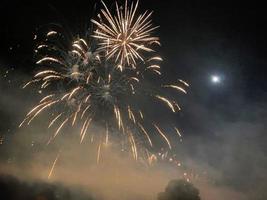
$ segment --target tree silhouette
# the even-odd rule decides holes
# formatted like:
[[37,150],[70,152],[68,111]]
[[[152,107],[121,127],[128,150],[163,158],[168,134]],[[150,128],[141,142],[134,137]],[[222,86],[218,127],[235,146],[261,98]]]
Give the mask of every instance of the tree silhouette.
[[171,180],[168,184],[164,192],[159,193],[158,196],[158,200],[200,200],[199,191],[198,189],[193,186],[193,184],[182,179],[180,180]]

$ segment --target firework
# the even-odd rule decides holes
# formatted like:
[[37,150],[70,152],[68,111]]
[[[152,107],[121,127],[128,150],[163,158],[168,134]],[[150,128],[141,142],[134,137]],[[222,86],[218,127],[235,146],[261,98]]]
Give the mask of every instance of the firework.
[[[137,11],[138,3],[128,6],[127,1],[121,10],[116,2],[116,16],[112,15],[105,4],[98,21],[91,20],[98,27],[90,37],[79,37],[70,42],[61,43],[63,33],[51,29],[45,33],[45,40],[37,45],[36,51],[38,59],[35,63],[42,69],[35,74],[32,80],[25,84],[24,88],[30,85],[35,85],[44,96],[35,107],[30,110],[21,124],[29,124],[38,116],[45,111],[52,115],[47,127],[55,130],[48,141],[50,143],[67,127],[80,127],[79,142],[84,142],[91,127],[95,124],[100,125],[106,129],[103,133],[90,133],[91,142],[96,142],[98,146],[97,155],[97,164],[100,160],[100,154],[104,144],[108,145],[110,139],[119,138],[128,145],[134,159],[138,160],[140,142],[143,146],[153,148],[153,140],[151,136],[158,134],[167,147],[171,149],[171,142],[160,126],[148,118],[141,104],[141,100],[157,102],[164,105],[174,113],[181,109],[171,95],[165,95],[170,90],[186,93],[184,86],[190,86],[180,79],[176,84],[162,84],[158,87],[147,83],[147,75],[156,77],[160,83],[159,75],[161,75],[160,66],[162,58],[154,53],[148,57],[142,56],[141,51],[154,52],[150,47],[153,43],[159,44],[159,39],[151,35],[154,28],[150,21],[151,13],[146,12],[138,16]],[[174,132],[181,136],[177,128],[173,127]],[[138,59],[145,62],[138,63]]]
[[58,153],[53,163],[48,175],[48,179],[50,179],[52,175],[56,164],[59,158],[60,154],[61,153]]
[[159,44],[159,38],[151,35],[154,30],[159,27],[154,27],[151,22],[151,16],[152,12],[146,12],[138,16],[137,15],[138,1],[136,4],[132,3],[129,7],[126,0],[124,7],[119,7],[116,2],[116,15],[113,16],[103,1],[102,3],[104,7],[98,17],[98,21],[93,19],[91,20],[97,27],[96,31],[94,31],[93,37],[99,39],[99,50],[104,50],[106,54],[107,59],[114,58],[116,63],[118,67],[122,69],[128,66],[135,68],[138,60],[144,61],[146,59],[142,56],[142,52],[152,52],[154,51],[152,47],[153,44]]

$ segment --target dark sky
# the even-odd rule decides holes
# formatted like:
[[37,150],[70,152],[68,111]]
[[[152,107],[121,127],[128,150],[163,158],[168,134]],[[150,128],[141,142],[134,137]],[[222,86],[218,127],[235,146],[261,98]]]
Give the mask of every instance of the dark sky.
[[[178,119],[188,144],[185,152],[192,157],[217,167],[229,176],[237,171],[244,172],[239,168],[248,164],[242,155],[251,156],[244,153],[246,141],[250,147],[257,147],[255,151],[263,155],[260,159],[264,159],[267,151],[264,134],[267,122],[266,104],[267,96],[266,68],[267,60],[267,22],[266,7],[262,4],[254,2],[246,3],[242,1],[208,1],[140,0],[141,9],[154,10],[153,17],[153,23],[160,26],[157,33],[160,37],[162,46],[159,51],[164,60],[162,68],[168,79],[182,78],[191,84],[187,95],[180,100],[184,110]],[[95,1],[90,0],[84,1],[79,0],[73,1],[35,1],[31,3],[11,0],[0,3],[0,68],[5,69],[13,66],[15,70],[27,75],[30,75],[34,67],[32,59],[33,43],[33,36],[37,27],[52,22],[59,23],[77,33],[84,30],[83,24],[95,15],[94,7]],[[5,131],[15,125],[5,118],[11,117],[12,113],[4,111],[5,102],[2,98],[0,105],[1,116],[7,123],[0,125],[1,131]],[[239,173],[234,181],[228,176],[226,181],[241,188],[240,183],[242,179]],[[225,160],[236,160],[230,153],[237,156],[238,163],[234,166],[229,167],[222,164]],[[222,82],[214,85],[210,80],[212,74],[217,74],[221,76]],[[1,85],[1,94],[9,94]],[[210,147],[219,148],[215,152],[210,151]],[[257,178],[251,173],[253,180]],[[255,163],[260,161],[256,157]],[[234,150],[229,153],[230,147]],[[267,164],[266,160],[261,162]],[[249,166],[254,169],[254,165]]]

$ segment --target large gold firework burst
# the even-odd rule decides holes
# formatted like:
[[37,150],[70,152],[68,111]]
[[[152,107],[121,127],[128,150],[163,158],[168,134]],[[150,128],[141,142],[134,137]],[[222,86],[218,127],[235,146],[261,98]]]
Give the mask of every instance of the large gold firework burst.
[[[64,129],[77,126],[80,130],[79,136],[81,144],[90,136],[90,142],[98,144],[97,155],[98,164],[101,151],[101,146],[106,145],[111,141],[120,141],[124,149],[131,152],[136,160],[142,155],[150,157],[149,149],[154,148],[155,139],[154,134],[158,135],[169,149],[173,148],[172,144],[160,123],[151,118],[145,107],[147,102],[157,102],[166,106],[173,113],[179,112],[180,108],[174,97],[166,90],[173,90],[179,92],[186,93],[187,83],[180,79],[174,82],[166,84],[162,82],[160,77],[161,73],[159,64],[162,60],[159,55],[148,56],[148,52],[153,52],[152,43],[159,43],[159,38],[150,36],[154,29],[150,21],[151,13],[147,12],[140,15],[136,15],[138,3],[128,6],[126,0],[125,5],[120,9],[116,2],[116,15],[113,17],[105,4],[99,15],[99,21],[93,20],[91,21],[98,26],[93,35],[69,39],[59,27],[50,27],[43,40],[37,41],[36,55],[38,59],[36,63],[40,68],[34,76],[32,80],[25,84],[24,88],[32,84],[36,86],[43,97],[28,113],[20,126],[31,123],[34,119],[45,111],[50,112],[48,128],[54,129],[54,134],[47,139],[49,145]],[[148,79],[151,75],[157,79],[156,84],[150,85]],[[181,134],[174,125],[172,129],[180,138]],[[97,132],[91,130],[99,126],[105,130]]]
[[126,0],[124,7],[119,7],[116,1],[116,15],[112,15],[107,7],[103,1],[102,3],[105,9],[101,9],[101,12],[98,16],[100,21],[91,20],[97,27],[97,29],[92,36],[100,40],[99,46],[99,50],[103,50],[107,52],[107,59],[114,58],[118,68],[121,70],[127,66],[135,68],[138,60],[144,61],[144,57],[142,56],[141,52],[153,52],[152,43],[159,44],[159,38],[151,36],[151,34],[157,27],[153,26],[150,19],[152,12],[147,11],[137,17],[138,0],[135,4],[133,2],[129,7]]

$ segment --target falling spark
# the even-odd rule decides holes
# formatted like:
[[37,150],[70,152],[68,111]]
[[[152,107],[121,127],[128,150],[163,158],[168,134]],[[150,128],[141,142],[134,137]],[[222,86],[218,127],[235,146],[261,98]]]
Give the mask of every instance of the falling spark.
[[105,145],[108,145],[109,137],[109,130],[107,124],[106,125],[106,134],[105,141]]
[[55,62],[61,64],[63,63],[56,58],[50,57],[45,57],[41,59],[36,62],[36,64],[40,64],[46,61]]
[[166,136],[158,126],[154,124],[154,126],[157,130],[159,134],[160,132],[160,135],[164,138],[168,145],[170,149],[172,148],[170,142]]
[[182,136],[179,130],[175,127],[174,128],[179,137],[183,137]]
[[49,172],[48,179],[50,179],[52,175],[56,164],[58,159],[59,159],[60,153],[58,153],[55,160],[54,161],[51,168]]
[[54,139],[56,137],[62,128],[68,120],[70,118],[66,118],[61,124],[58,128],[53,137]]
[[81,138],[80,143],[82,143],[85,136],[88,128],[90,124],[92,119],[90,118],[87,122],[86,126],[85,124],[85,129],[84,129],[82,133],[81,131]]
[[182,83],[186,86],[189,87],[190,85],[186,82],[180,79],[177,80]]
[[58,33],[55,31],[51,31],[47,33],[47,37],[48,36],[56,35]]
[[142,125],[138,123],[138,125],[141,129],[142,131],[146,136],[148,140],[151,147],[153,147],[153,145],[148,133],[147,132]]
[[97,164],[99,164],[101,151],[101,142],[98,147],[97,156]]
[[163,87],[168,88],[172,88],[176,90],[180,91],[186,94],[187,93],[183,88],[176,85],[163,85]]
[[172,111],[173,112],[175,113],[176,112],[173,105],[167,98],[157,95],[155,97],[159,99],[168,105],[168,106]]
[[50,123],[48,127],[49,128],[54,124],[57,119],[61,117],[63,113],[61,113],[55,117]]

